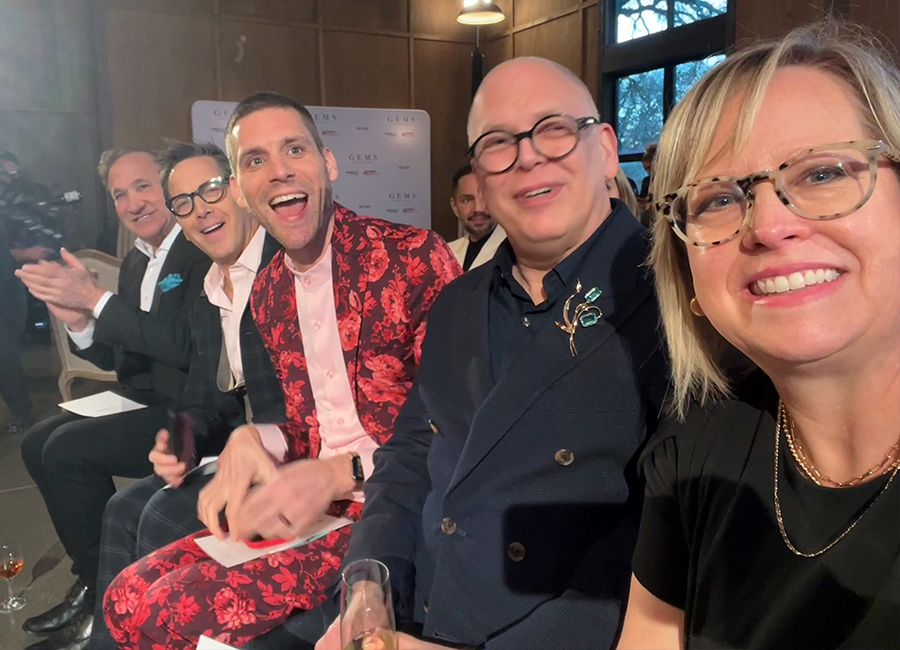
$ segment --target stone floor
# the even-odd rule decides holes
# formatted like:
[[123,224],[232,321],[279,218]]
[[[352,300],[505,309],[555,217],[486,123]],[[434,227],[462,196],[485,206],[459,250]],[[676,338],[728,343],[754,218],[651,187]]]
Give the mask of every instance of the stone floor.
[[[28,603],[24,609],[9,615],[0,614],[0,650],[21,650],[40,639],[22,631],[21,624],[28,617],[42,612],[61,600],[73,581],[70,571],[71,564],[57,538],[40,494],[26,471],[19,452],[22,435],[11,437],[5,435],[9,415],[4,403],[0,399],[0,539],[13,538],[22,546],[25,562],[24,570],[11,582],[14,593],[23,596]],[[59,412],[57,405],[61,400],[57,387],[59,362],[53,345],[34,343],[23,345],[23,358],[34,402],[34,416],[42,418]],[[74,396],[78,397],[93,393],[99,389],[99,385],[76,381]],[[0,598],[6,598],[5,585],[0,585]]]

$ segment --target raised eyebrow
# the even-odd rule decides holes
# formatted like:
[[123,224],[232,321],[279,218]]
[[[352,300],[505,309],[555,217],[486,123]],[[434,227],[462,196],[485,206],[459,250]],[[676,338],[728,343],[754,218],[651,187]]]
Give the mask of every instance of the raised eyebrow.
[[283,148],[291,145],[298,144],[305,146],[309,146],[309,140],[301,134],[297,134],[299,135],[290,136],[283,139],[281,143],[282,147]]
[[266,151],[262,148],[258,147],[247,150],[240,155],[240,162],[243,163],[249,158],[263,155]]
[[[507,124],[489,124],[479,137],[494,132],[503,132],[513,134],[519,133],[517,131]],[[537,115],[534,119],[534,121],[529,129],[533,127],[536,123],[546,118],[554,116],[567,115],[569,114],[565,111],[553,109]]]
[[136,179],[130,183],[130,186],[135,187],[139,185],[140,184],[145,183],[150,184],[150,180],[142,178],[138,178]]

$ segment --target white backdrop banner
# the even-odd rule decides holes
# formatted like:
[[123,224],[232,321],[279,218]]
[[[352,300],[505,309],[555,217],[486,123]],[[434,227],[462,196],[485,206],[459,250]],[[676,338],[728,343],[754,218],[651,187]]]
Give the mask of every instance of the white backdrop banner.
[[[325,146],[332,150],[338,162],[339,178],[334,184],[335,200],[358,213],[386,219],[390,221],[431,229],[430,116],[422,110],[373,109],[307,106],[314,118]],[[207,101],[196,101],[192,107],[192,129],[194,142],[201,143],[213,142],[225,150],[225,128],[236,102]]]

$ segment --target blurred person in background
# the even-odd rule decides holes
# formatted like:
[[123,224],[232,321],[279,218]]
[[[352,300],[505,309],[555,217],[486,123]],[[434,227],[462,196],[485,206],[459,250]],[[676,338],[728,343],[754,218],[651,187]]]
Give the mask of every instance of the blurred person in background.
[[505,231],[496,222],[486,210],[471,164],[458,168],[453,177],[450,204],[465,233],[462,237],[448,244],[465,272],[489,261],[494,255],[498,247],[505,239]]

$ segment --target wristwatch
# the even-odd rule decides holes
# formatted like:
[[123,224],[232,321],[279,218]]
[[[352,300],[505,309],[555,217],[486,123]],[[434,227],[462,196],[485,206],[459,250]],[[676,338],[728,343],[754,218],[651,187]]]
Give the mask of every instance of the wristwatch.
[[351,451],[352,476],[354,481],[356,482],[356,490],[361,490],[365,480],[365,476],[362,461],[360,455],[356,452]]

